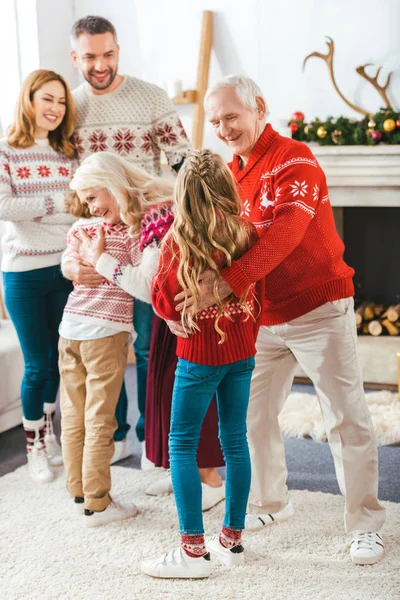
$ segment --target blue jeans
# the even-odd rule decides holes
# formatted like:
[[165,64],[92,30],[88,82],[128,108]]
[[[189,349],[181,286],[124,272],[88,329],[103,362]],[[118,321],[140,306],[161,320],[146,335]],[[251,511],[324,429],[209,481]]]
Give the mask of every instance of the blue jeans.
[[[152,324],[154,314],[152,305],[136,299],[134,301],[134,328],[137,334],[137,337],[134,343],[134,347],[136,362],[137,386],[137,398],[139,414],[139,418],[135,427],[136,435],[141,443],[144,439],[144,427],[146,396],[147,376],[150,347]],[[114,441],[122,441],[126,436],[130,426],[127,421],[128,406],[128,402],[125,383],[123,383],[116,410],[116,418],[118,423],[118,427],[114,435]]]
[[169,443],[171,474],[180,527],[181,534],[204,534],[202,514],[202,492],[199,472],[197,467],[196,456],[201,427],[212,398],[216,392],[219,420],[219,435],[226,464],[226,506],[223,526],[238,530],[244,529],[246,508],[250,489],[251,471],[249,452],[246,433],[246,417],[249,398],[251,377],[254,366],[254,357],[222,366],[206,366],[179,359],[176,371],[172,403],[171,425]]
[[3,275],[6,307],[16,330],[23,353],[25,366],[21,389],[21,398],[24,417],[29,420],[37,420],[43,418],[43,403],[55,403],[59,382],[58,359],[58,329],[69,293],[72,291],[72,283],[63,277],[59,265],[22,272],[5,272]]

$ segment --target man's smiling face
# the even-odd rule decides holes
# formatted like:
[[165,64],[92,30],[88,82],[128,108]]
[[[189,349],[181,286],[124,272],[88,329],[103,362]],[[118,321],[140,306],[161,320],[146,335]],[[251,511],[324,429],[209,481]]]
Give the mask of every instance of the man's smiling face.
[[242,157],[248,157],[252,150],[262,131],[261,125],[260,113],[257,108],[251,109],[242,104],[237,95],[234,87],[222,87],[211,94],[207,99],[206,108],[207,116],[215,131],[218,138],[228,145],[235,155],[236,154]]

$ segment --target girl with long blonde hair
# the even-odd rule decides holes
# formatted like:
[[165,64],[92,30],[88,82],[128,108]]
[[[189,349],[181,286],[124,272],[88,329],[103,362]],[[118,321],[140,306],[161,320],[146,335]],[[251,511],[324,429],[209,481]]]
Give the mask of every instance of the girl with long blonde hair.
[[5,233],[2,239],[2,258],[1,269],[3,273],[6,306],[19,338],[25,363],[21,389],[23,420],[27,446],[28,473],[35,482],[46,483],[55,479],[51,467],[62,465],[61,452],[53,431],[56,396],[59,384],[58,361],[58,328],[71,285],[61,274],[60,265],[61,256],[66,244],[66,235],[74,219],[68,212],[66,202],[69,182],[75,168],[75,148],[72,140],[75,124],[75,108],[67,83],[60,75],[52,71],[40,69],[31,73],[22,84],[15,111],[15,118],[4,139],[0,140],[0,220],[5,221]]
[[[211,570],[210,553],[229,565],[243,564],[244,554],[241,538],[250,486],[250,462],[246,434],[246,416],[255,351],[256,321],[260,310],[254,287],[250,286],[241,299],[231,296],[222,300],[214,287],[215,305],[198,312],[199,281],[206,270],[218,275],[219,270],[241,256],[258,238],[253,226],[240,217],[240,202],[232,175],[222,158],[208,150],[196,150],[189,155],[179,173],[174,196],[175,219],[170,233],[163,242],[160,266],[152,284],[152,297],[155,310],[164,318],[182,322],[188,336],[178,338],[177,347],[178,362],[173,395],[170,437],[171,474],[180,525],[181,547],[161,557],[143,561],[142,572],[155,577],[203,578],[209,576]],[[205,547],[201,505],[201,486],[196,464],[196,455],[201,425],[214,393],[217,397],[220,438],[226,462],[226,513],[221,533]],[[183,289],[189,290],[194,299],[194,306],[185,305],[182,315],[177,312],[175,297]]]

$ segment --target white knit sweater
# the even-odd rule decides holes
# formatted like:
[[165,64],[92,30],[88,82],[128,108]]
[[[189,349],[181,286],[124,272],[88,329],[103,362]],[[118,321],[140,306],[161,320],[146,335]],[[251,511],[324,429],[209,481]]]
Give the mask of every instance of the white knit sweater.
[[77,108],[77,124],[75,139],[80,161],[97,151],[110,151],[128,159],[151,174],[161,174],[160,159],[161,151],[165,152],[168,162],[172,166],[179,164],[188,154],[190,147],[188,139],[172,102],[161,88],[149,83],[126,75],[118,88],[110,93],[99,95],[94,95],[88,83],[84,83],[72,92]]
[[5,233],[2,239],[2,255],[1,270],[8,272],[21,272],[56,265],[60,263],[62,253],[66,246],[66,235],[75,218],[66,213],[65,196],[76,163],[57,152],[49,145],[48,140],[37,140],[35,146],[24,149],[12,148],[3,138],[0,142],[0,220],[5,221]]

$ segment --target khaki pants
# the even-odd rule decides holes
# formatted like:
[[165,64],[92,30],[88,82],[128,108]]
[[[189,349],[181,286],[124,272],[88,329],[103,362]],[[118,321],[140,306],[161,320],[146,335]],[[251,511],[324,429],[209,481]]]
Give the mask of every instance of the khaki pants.
[[113,434],[117,426],[115,411],[123,380],[127,358],[129,333],[121,332],[113,336],[87,341],[73,341],[60,338],[59,345],[60,394],[62,437],[62,450],[67,478],[67,489],[72,497],[80,496],[85,498],[85,508],[96,511],[104,510],[111,501],[109,494],[111,487],[110,463],[114,450]]
[[279,325],[261,327],[257,342],[256,366],[253,374],[248,415],[248,436],[252,465],[252,483],[249,507],[252,512],[267,513],[280,511],[288,503],[287,472],[283,439],[278,422],[278,416],[291,389],[297,361],[314,384],[318,397],[335,466],[336,474],[340,489],[345,498],[345,531],[374,532],[380,530],[385,520],[385,510],[377,500],[378,484],[378,457],[373,427],[365,400],[361,373],[357,356],[357,339],[353,298],[348,298],[328,303],[292,321]]

